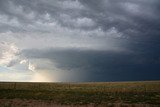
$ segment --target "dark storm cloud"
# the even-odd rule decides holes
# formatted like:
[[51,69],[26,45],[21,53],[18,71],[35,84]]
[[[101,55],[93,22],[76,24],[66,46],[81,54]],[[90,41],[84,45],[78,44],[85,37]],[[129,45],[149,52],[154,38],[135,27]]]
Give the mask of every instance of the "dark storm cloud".
[[160,32],[159,33],[160,26],[159,28],[160,23],[159,18],[160,20],[160,15],[159,11],[160,3],[158,0],[149,1],[143,0],[136,0],[138,1],[132,0],[104,0],[96,1],[90,0],[84,1],[86,0],[80,0],[85,6],[89,8],[90,12],[89,12],[88,16],[92,17],[97,23],[97,25],[101,26],[104,30],[114,26],[115,27],[120,31],[126,34],[126,36],[157,36]]
[[[17,28],[17,32],[19,31],[19,27],[22,28],[22,30],[27,30],[28,32],[28,28],[24,27],[27,25],[31,25],[35,26],[37,24],[35,23],[38,19],[39,22],[44,24],[46,22],[56,21],[59,24],[65,27],[65,26],[69,28],[86,28],[91,29],[88,27],[90,27],[95,23],[90,19],[89,19],[86,17],[80,16],[79,11],[80,13],[85,10],[84,9],[83,5],[82,5],[77,1],[72,0],[64,1],[56,1],[46,0],[48,1],[40,0],[41,1],[33,0],[29,0],[25,1],[21,0],[16,1],[18,0],[9,1],[1,0],[0,3],[1,1],[0,6],[1,4],[0,11],[1,15],[5,15],[2,18],[6,17],[9,22],[12,19],[16,19],[16,21],[23,27],[18,26],[18,27],[15,26]],[[8,23],[10,27],[12,24]],[[6,29],[9,30],[13,30],[11,29]],[[88,25],[84,25],[88,23]],[[5,28],[7,28],[6,26]],[[41,28],[40,30],[42,30]]]
[[[37,69],[42,69],[54,71],[56,69],[64,71],[68,73],[79,72],[83,75],[87,75],[83,81],[94,81],[139,80],[149,80],[160,79],[160,29],[160,0],[86,0],[0,0],[0,37],[3,41],[7,41],[15,43],[22,49],[21,54],[23,55],[34,63],[38,62]],[[81,75],[77,74],[77,78]]]
[[[47,50],[24,50],[23,52],[26,57],[30,59],[35,58],[42,58],[43,60],[48,59],[52,62],[54,62],[55,66],[59,69],[65,70],[69,75],[72,72],[80,72],[82,77],[87,75],[87,78],[83,79],[76,79],[81,75],[74,75],[75,77],[74,81],[119,81],[138,80],[158,80],[159,78],[160,73],[159,72],[160,68],[159,63],[160,65],[160,60],[155,57],[157,56],[153,56],[154,52],[152,54],[152,52],[148,54],[147,53],[143,54],[139,53],[131,53],[133,54],[125,53],[118,53],[106,51],[102,51],[84,50],[74,50],[76,49],[68,50],[51,49]],[[72,78],[71,76],[67,79]]]
[[[34,31],[45,32],[45,30],[39,26],[37,26],[37,21],[42,24],[49,23],[53,21],[57,22],[58,25],[72,29],[76,29],[91,30],[100,28],[105,31],[114,27],[119,31],[125,35],[122,35],[131,38],[136,36],[140,36],[144,39],[146,38],[150,39],[153,35],[157,37],[160,33],[160,15],[159,10],[160,4],[159,0],[145,1],[147,0],[136,0],[138,1],[130,0],[131,1],[125,0],[101,0],[97,1],[89,0],[64,0],[60,1],[42,0],[39,1],[35,0],[26,0],[28,1],[20,0],[1,0],[0,7],[0,11],[1,15],[5,15],[1,18],[7,17],[8,23],[1,25],[2,30],[10,30],[14,32],[23,31]],[[15,26],[10,22],[13,21],[14,24],[15,20],[16,21]],[[48,33],[52,30],[47,30]],[[20,26],[16,26],[18,24]]]
[[[138,1],[130,0],[131,1],[125,0],[101,0],[97,1],[89,0],[78,0],[80,1],[74,0],[67,0],[57,1],[45,0],[47,1],[41,0],[40,1],[34,0],[26,0],[28,1],[20,0],[11,0],[13,1],[5,0],[1,0],[0,6],[0,10],[1,14],[7,15],[10,19],[14,18],[18,18],[17,19],[20,24],[33,24],[34,26],[35,21],[38,20],[45,22],[44,15],[49,14],[51,18],[51,20],[55,20],[61,25],[70,28],[81,28],[88,29],[100,27],[104,30],[110,29],[110,28],[114,27],[128,36],[133,35],[151,35],[154,31],[154,33],[159,34],[159,28],[160,22],[158,21],[160,17],[159,12],[159,7],[160,4],[158,0],[149,1],[143,0],[136,0]],[[88,25],[87,27],[87,22],[89,22]],[[79,25],[77,24],[75,23],[79,23]],[[19,29],[16,30],[19,31]]]

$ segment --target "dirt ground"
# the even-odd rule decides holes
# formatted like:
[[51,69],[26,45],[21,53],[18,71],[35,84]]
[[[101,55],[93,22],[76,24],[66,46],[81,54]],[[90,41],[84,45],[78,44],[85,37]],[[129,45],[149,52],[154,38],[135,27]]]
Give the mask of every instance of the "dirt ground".
[[67,105],[57,104],[51,101],[47,101],[33,100],[29,100],[13,99],[0,99],[0,107],[160,107],[160,105],[143,104],[123,104],[119,103],[115,104],[107,103],[109,104],[99,104],[101,105],[94,104],[78,105]]

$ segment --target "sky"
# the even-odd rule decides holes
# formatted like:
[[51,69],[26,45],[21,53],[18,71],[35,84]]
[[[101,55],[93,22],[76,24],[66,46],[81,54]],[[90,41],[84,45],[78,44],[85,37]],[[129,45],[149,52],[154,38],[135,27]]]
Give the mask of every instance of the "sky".
[[160,0],[0,0],[0,81],[34,82],[94,82],[117,81],[130,81],[153,80],[160,80]]

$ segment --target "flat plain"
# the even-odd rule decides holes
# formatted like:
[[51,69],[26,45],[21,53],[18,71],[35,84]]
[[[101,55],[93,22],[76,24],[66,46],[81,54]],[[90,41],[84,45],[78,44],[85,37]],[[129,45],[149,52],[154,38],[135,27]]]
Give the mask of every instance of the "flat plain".
[[159,107],[160,105],[160,81],[138,81],[134,82],[99,82],[77,83],[46,83],[34,82],[36,83],[30,82],[0,82],[0,107],[22,107],[20,106],[29,107],[36,107],[37,103],[37,107],[41,105],[41,107],[54,106],[54,107],[65,106],[63,107],[78,106],[76,107],[82,106],[87,107],[85,106],[92,107],[96,106],[101,107],[105,106],[108,107],[115,107],[113,106],[120,107],[129,107],[127,106],[134,107]]

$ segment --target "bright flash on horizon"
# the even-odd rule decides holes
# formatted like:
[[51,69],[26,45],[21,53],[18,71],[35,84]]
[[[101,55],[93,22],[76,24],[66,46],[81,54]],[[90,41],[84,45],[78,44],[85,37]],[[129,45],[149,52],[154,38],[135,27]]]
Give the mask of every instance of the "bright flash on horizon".
[[36,72],[31,76],[33,76],[30,82],[50,82],[54,80],[51,80],[49,74],[45,72]]

